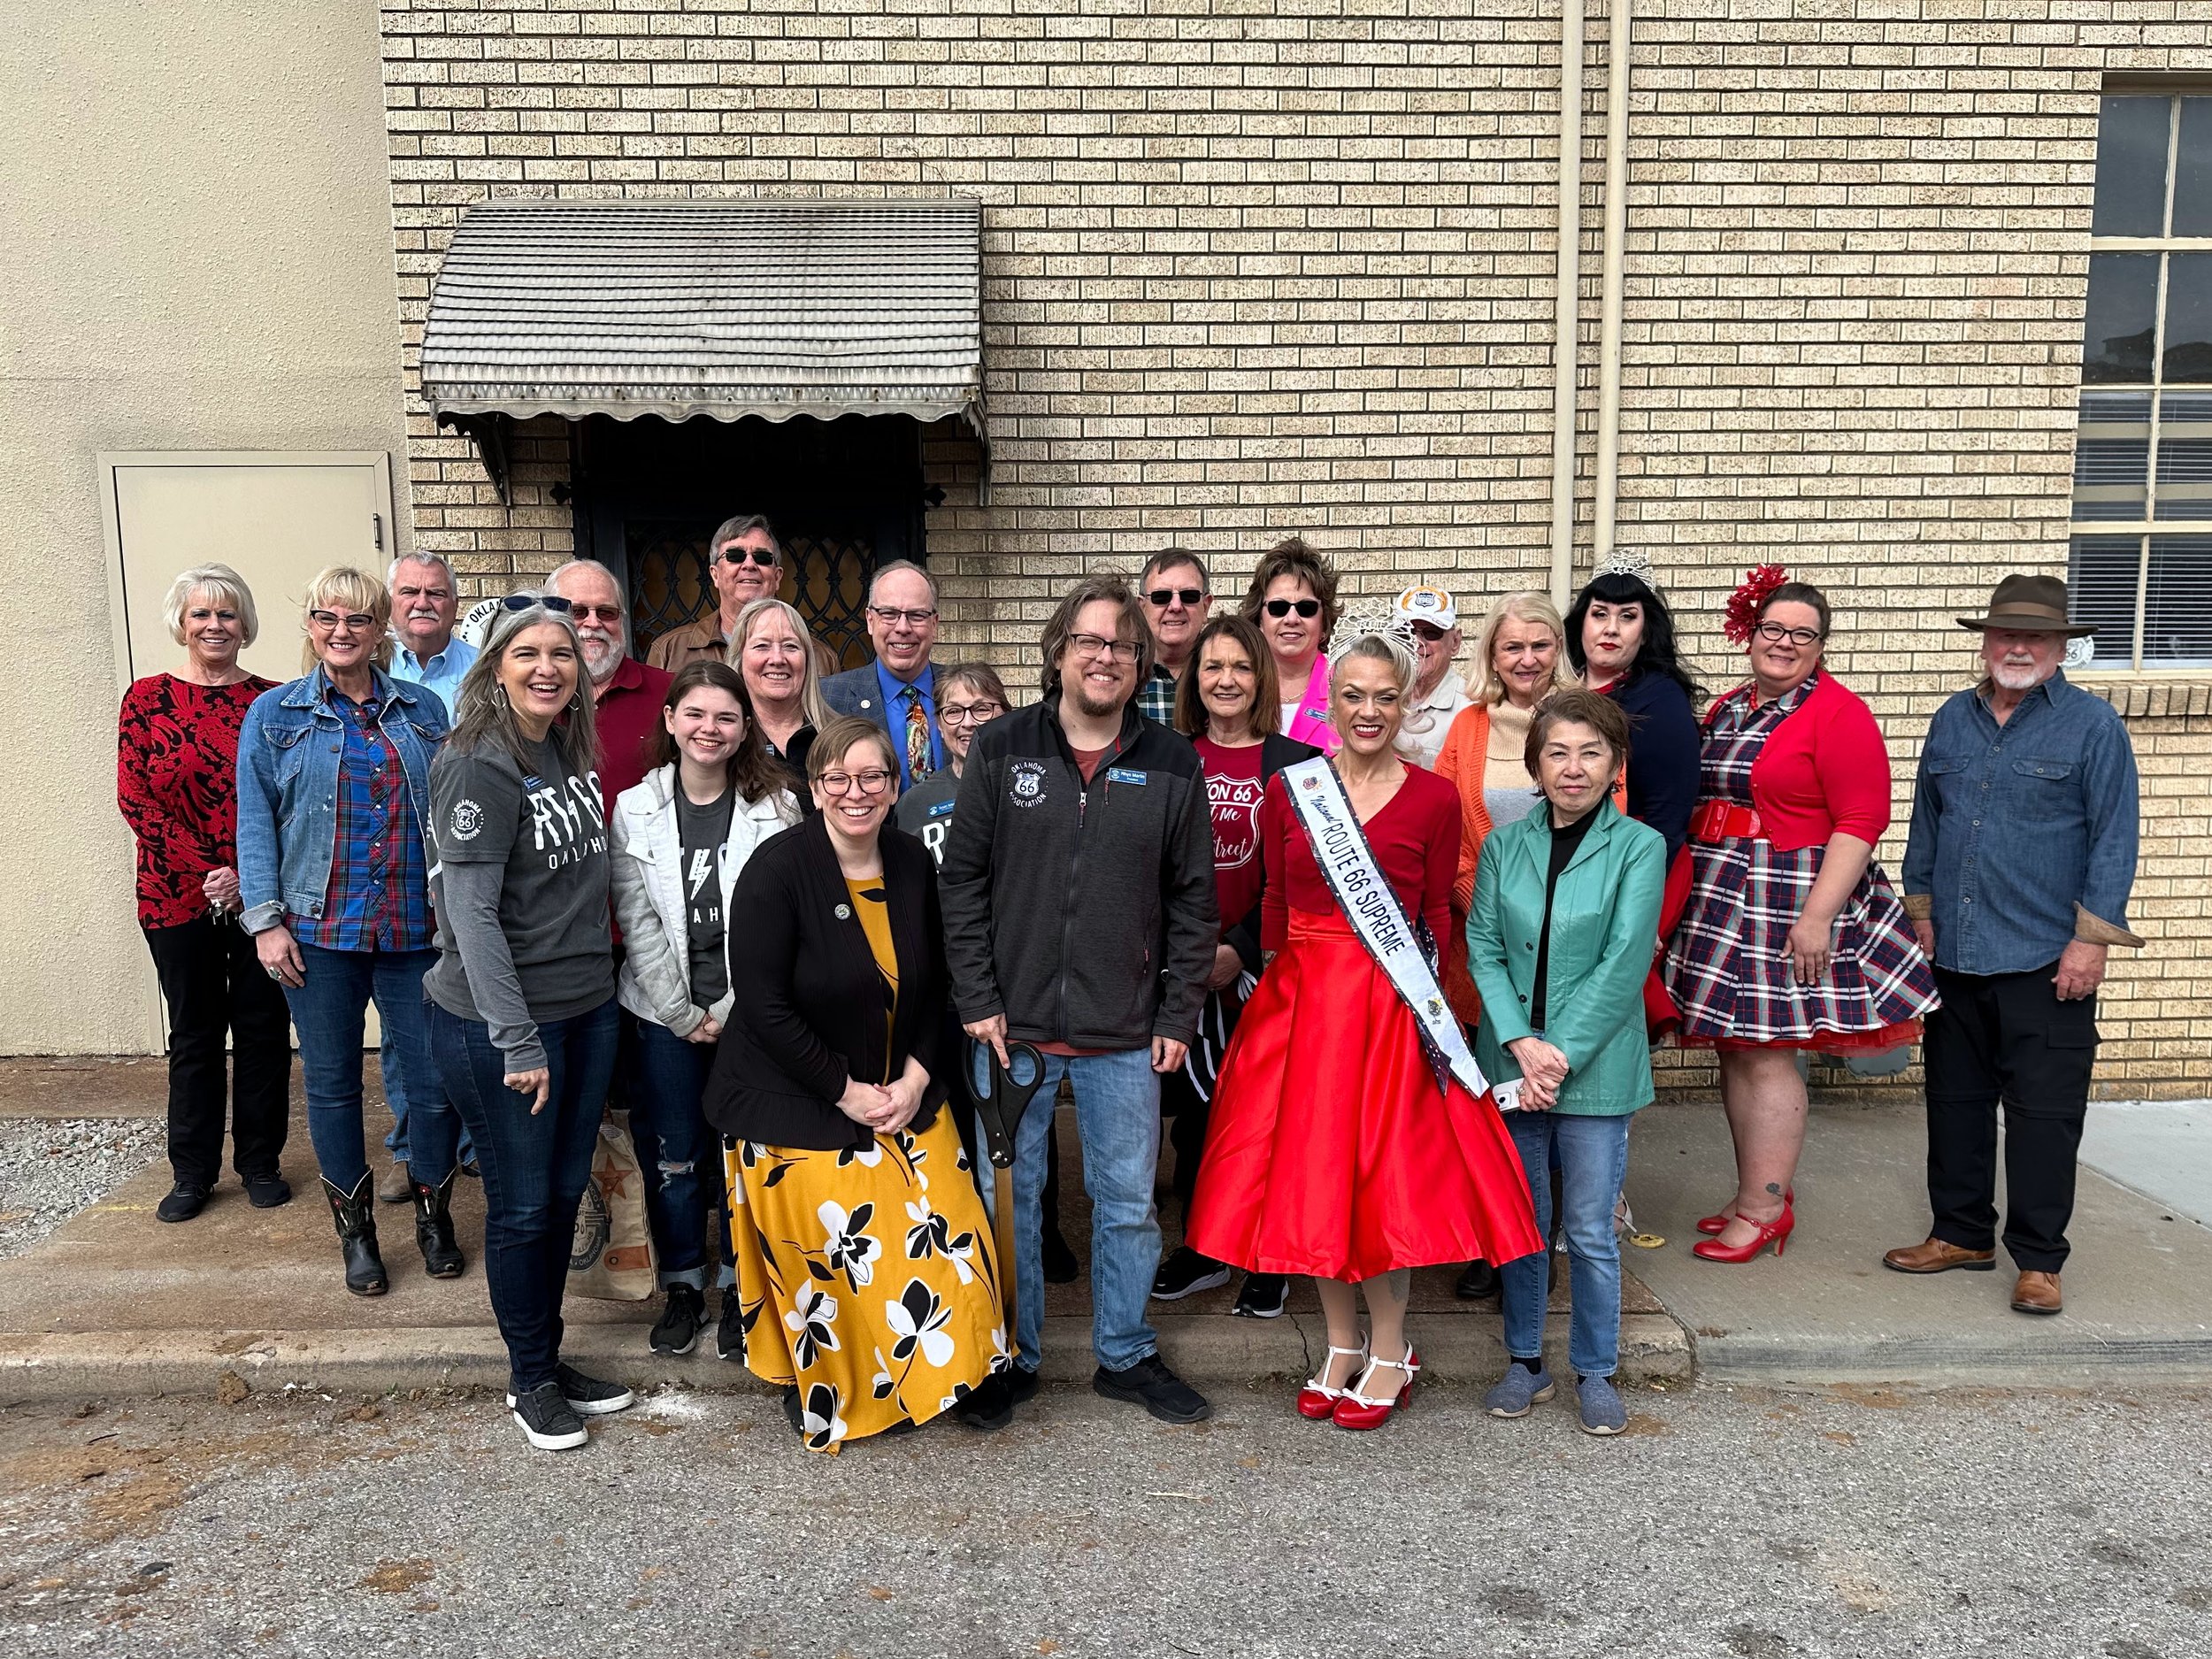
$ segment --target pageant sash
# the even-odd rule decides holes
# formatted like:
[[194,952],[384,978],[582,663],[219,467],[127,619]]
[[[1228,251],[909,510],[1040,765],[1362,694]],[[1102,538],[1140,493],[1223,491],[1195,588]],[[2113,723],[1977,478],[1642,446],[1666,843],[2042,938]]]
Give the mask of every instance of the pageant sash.
[[1441,1090],[1452,1076],[1479,1100],[1489,1087],[1444,998],[1411,920],[1379,868],[1343,787],[1328,760],[1317,758],[1288,765],[1281,773],[1292,806],[1310,840],[1319,870],[1363,945],[1416,1021],[1425,1055]]

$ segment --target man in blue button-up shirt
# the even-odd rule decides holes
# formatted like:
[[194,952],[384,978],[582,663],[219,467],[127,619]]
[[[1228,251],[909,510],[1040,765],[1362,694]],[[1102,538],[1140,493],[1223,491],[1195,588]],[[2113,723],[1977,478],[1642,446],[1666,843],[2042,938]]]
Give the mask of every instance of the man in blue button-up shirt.
[[2077,1162],[2096,1047],[2095,998],[2111,945],[2140,946],[2124,924],[2138,851],[2138,776],[2125,726],[2109,703],[2068,683],[2060,667],[2067,638],[2093,632],[2068,622],[2065,583],[2053,577],[2012,575],[2000,583],[1985,617],[1958,620],[1980,634],[1985,679],[1938,710],[1921,757],[1902,877],[1905,906],[1932,962],[1942,1005],[1927,1018],[1924,1049],[1932,1227],[1925,1243],[1889,1252],[1884,1264],[1901,1271],[1988,1271],[1994,1263],[1996,1109],[2004,1104],[2008,1204],[2004,1243],[2019,1271],[2011,1305],[2022,1313],[2057,1314]]
[[938,725],[931,656],[939,626],[935,580],[913,562],[899,560],[881,567],[871,582],[866,626],[878,658],[873,664],[827,677],[821,684],[823,698],[833,711],[868,718],[889,733],[899,756],[902,792],[941,770],[946,761]]

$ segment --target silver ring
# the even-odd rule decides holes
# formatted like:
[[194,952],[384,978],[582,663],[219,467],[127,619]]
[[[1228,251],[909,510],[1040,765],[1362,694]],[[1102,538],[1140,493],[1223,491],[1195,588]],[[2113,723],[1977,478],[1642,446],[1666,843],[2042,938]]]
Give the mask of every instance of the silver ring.
[[265,970],[270,979],[281,982],[282,975],[279,969],[272,967]]

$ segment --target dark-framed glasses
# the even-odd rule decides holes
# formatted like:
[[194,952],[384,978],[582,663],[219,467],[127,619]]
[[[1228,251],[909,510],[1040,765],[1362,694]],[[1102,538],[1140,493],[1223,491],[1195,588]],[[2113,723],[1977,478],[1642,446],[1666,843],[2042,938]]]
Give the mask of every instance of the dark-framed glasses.
[[994,700],[984,699],[967,704],[941,703],[938,704],[938,716],[941,726],[954,726],[987,723],[1005,712],[1004,705]]
[[841,771],[825,772],[818,781],[825,795],[841,797],[856,789],[863,795],[878,795],[886,790],[895,774],[887,770],[878,768],[848,773]]
[[307,612],[309,622],[326,632],[334,632],[342,625],[352,632],[366,632],[379,626],[377,619],[373,614],[356,612],[342,613],[322,609],[314,609]]
[[915,628],[924,626],[935,618],[938,613],[933,608],[902,609],[871,604],[868,608],[869,614],[887,626],[895,626],[902,621]]
[[1318,615],[1322,607],[1317,600],[1311,598],[1294,600],[1279,598],[1265,601],[1263,608],[1268,616],[1278,618],[1285,617],[1294,611],[1301,618],[1310,618]]
[[1187,588],[1160,588],[1148,591],[1144,596],[1155,608],[1164,609],[1178,600],[1187,608],[1195,608],[1205,596],[1203,589]]
[[508,594],[502,599],[502,609],[510,611],[523,611],[537,606],[565,615],[574,609],[569,600],[558,595],[540,595],[525,592]]
[[1118,664],[1127,664],[1135,663],[1140,654],[1140,646],[1134,641],[1107,639],[1094,634],[1076,633],[1068,635],[1068,643],[1079,657],[1093,658],[1109,656]]
[[722,562],[733,565],[749,563],[764,568],[775,566],[780,561],[780,556],[774,549],[762,548],[747,548],[733,546],[724,549],[721,555]]
[[1758,637],[1770,642],[1786,641],[1801,648],[1818,642],[1823,636],[1818,630],[1811,628],[1786,628],[1773,622],[1760,622],[1754,629]]
[[595,605],[576,602],[568,607],[572,615],[580,622],[595,619],[606,625],[619,624],[625,613],[619,605]]

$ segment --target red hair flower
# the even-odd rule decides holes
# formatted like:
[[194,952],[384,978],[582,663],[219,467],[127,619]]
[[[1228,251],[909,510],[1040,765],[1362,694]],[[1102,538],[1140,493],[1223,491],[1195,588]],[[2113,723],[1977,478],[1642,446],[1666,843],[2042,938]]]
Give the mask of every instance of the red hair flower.
[[1724,635],[1735,645],[1747,644],[1767,597],[1790,579],[1785,566],[1770,564],[1749,569],[1743,582],[1733,591],[1725,606],[1723,627]]

